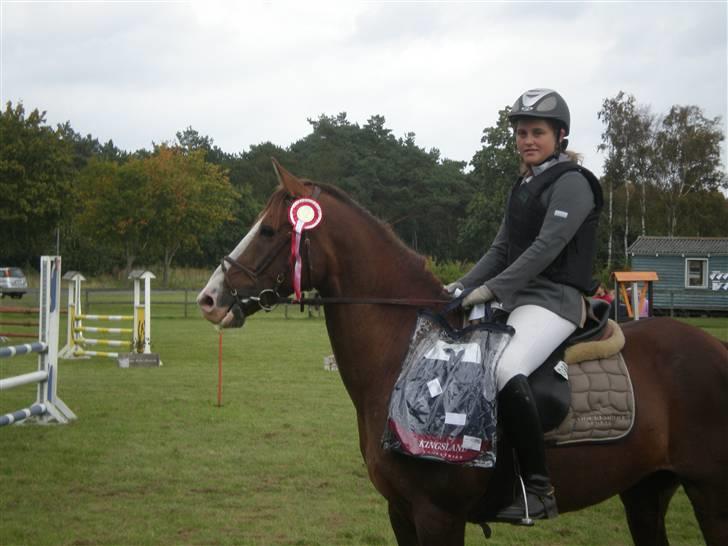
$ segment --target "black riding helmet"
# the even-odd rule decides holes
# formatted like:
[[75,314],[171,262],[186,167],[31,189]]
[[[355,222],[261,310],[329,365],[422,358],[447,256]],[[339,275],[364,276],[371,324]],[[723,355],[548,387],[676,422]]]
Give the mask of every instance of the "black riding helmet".
[[[517,99],[512,107],[508,117],[514,125],[519,119],[533,118],[550,120],[555,121],[557,125],[565,130],[565,136],[568,136],[570,131],[570,114],[568,106],[566,102],[561,95],[552,89],[542,88],[527,90]],[[568,140],[564,138],[561,143],[561,151],[565,150],[568,144]]]
[[570,128],[570,112],[567,104],[561,95],[554,90],[541,88],[526,91],[514,103],[509,114],[509,120],[514,123],[523,118],[534,118],[554,120],[565,129],[565,135],[568,136]]

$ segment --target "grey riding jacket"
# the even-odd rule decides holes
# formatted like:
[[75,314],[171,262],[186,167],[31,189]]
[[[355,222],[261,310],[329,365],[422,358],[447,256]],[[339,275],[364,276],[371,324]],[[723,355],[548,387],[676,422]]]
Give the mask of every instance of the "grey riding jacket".
[[[508,266],[508,250],[509,234],[505,217],[490,248],[471,270],[459,281],[467,288],[485,284],[500,302],[505,310],[509,312],[522,305],[531,304],[543,307],[578,326],[584,325],[585,313],[584,299],[581,291],[574,287],[552,281],[542,274],[561,253],[596,206],[594,194],[587,179],[577,171],[570,171],[565,173],[541,193],[540,200],[547,211],[538,235],[528,248]],[[562,154],[558,160],[554,159],[533,169],[536,176],[558,163],[569,161],[567,154]],[[528,177],[522,182],[527,184],[532,178]]]

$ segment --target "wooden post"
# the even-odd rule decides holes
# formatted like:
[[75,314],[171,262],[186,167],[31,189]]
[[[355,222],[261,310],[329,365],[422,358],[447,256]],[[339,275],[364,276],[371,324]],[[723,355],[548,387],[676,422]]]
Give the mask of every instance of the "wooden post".
[[[626,307],[628,317],[634,320],[639,320],[641,311],[649,294],[648,309],[648,315],[652,317],[653,299],[652,283],[659,280],[657,273],[653,271],[644,272],[640,271],[631,271],[629,272],[614,272],[613,275],[617,289],[615,293],[616,300],[615,305],[615,314],[618,318],[618,312],[620,299],[623,299]],[[626,288],[627,284],[631,285],[632,292],[630,301]],[[641,290],[639,288],[639,282],[643,282]]]

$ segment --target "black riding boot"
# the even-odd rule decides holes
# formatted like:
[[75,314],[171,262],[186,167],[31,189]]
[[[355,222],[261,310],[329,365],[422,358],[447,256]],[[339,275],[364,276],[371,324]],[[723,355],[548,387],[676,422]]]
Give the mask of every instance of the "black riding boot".
[[555,518],[558,514],[553,488],[550,482],[545,462],[545,452],[543,434],[539,415],[526,375],[517,375],[510,380],[498,395],[499,420],[504,425],[506,433],[515,450],[526,492],[527,513],[520,484],[517,484],[518,493],[513,504],[498,512],[495,519],[515,523],[529,524],[530,519]]

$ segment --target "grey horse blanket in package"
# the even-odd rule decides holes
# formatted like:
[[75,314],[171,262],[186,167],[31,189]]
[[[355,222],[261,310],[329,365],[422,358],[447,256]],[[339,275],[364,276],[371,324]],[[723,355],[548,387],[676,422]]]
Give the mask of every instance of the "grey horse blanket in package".
[[497,393],[495,373],[498,362],[513,333],[512,328],[503,324],[485,323],[472,325],[460,330],[452,329],[441,316],[422,311],[419,315],[401,371],[390,398],[388,420],[382,443],[384,447],[411,456],[486,468],[495,466],[496,456],[496,399]]

